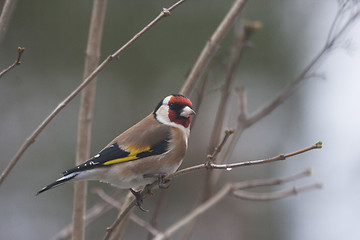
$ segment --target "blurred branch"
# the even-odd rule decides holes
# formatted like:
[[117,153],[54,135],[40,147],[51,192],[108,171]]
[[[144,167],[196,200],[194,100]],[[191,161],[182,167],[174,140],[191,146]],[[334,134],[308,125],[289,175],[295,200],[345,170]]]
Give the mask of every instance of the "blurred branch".
[[[347,2],[346,7],[341,7],[338,12],[329,31],[328,37],[322,48],[319,52],[300,74],[297,78],[282,89],[275,98],[264,105],[249,116],[247,114],[246,95],[246,91],[242,88],[237,91],[240,105],[237,124],[234,135],[226,151],[221,154],[220,163],[228,162],[233,153],[238,141],[244,130],[256,123],[268,115],[292,95],[303,83],[312,78],[319,77],[319,75],[314,72],[314,70],[334,48],[335,44],[343,35],[355,21],[355,19],[359,17],[360,13],[358,9],[350,17],[338,30],[335,34],[335,29],[345,12],[352,9]],[[214,186],[222,172],[214,172],[211,177],[210,181],[206,181],[213,186]]]
[[193,129],[195,125],[196,119],[197,121],[197,116],[199,115],[199,111],[201,108],[202,103],[205,95],[205,91],[207,83],[208,83],[209,79],[211,76],[211,71],[207,71],[204,75],[203,79],[202,79],[200,88],[198,92],[197,91],[197,96],[195,101],[196,103],[195,110],[193,110],[197,113],[193,118],[192,116],[191,123],[191,129]]
[[[359,16],[360,14],[359,2],[353,1],[346,1],[344,2],[339,2],[339,8],[331,26],[328,35],[325,46],[326,45],[329,49],[333,47],[336,41],[338,41],[341,36],[347,31]],[[348,13],[350,13],[350,17],[343,23],[342,27],[339,27],[340,24],[342,19]],[[336,31],[337,28],[339,28],[337,32]]]
[[[251,22],[246,20],[243,24],[241,20],[241,27],[235,30],[235,39],[234,44],[232,48],[230,61],[228,70],[226,74],[225,85],[221,93],[221,97],[216,116],[212,133],[208,147],[208,152],[212,151],[219,143],[222,131],[223,131],[224,125],[225,116],[227,116],[227,109],[230,102],[230,97],[233,86],[235,80],[234,76],[236,69],[237,69],[246,46],[252,34],[261,28],[261,24],[257,21]],[[200,196],[200,200],[201,202],[208,198],[211,195],[213,182],[211,180],[213,172],[211,171],[206,173],[205,185]]]
[[[154,228],[151,224],[146,222],[134,214],[130,214],[129,218],[135,223],[141,227],[142,227],[147,230],[150,234],[154,236],[160,233],[157,229]],[[121,210],[122,206],[122,204],[110,196],[106,194],[103,190],[99,189],[96,189],[95,191],[98,196],[103,200],[106,202],[119,210]]]
[[[106,202],[99,202],[89,209],[87,211],[85,218],[85,225],[87,226],[104,214],[110,210],[114,208]],[[52,237],[51,240],[64,240],[70,238],[72,234],[72,223],[69,224],[69,225],[64,228]]]
[[231,184],[229,183],[228,183],[220,190],[210,198],[206,201],[200,205],[184,217],[174,224],[172,225],[161,234],[159,234],[153,239],[155,240],[168,239],[171,235],[182,227],[189,223],[191,223],[193,219],[194,219],[208,210],[229,194],[232,188]]
[[235,21],[237,16],[241,13],[244,7],[247,0],[236,0],[225,17],[224,18],[213,34],[208,40],[198,58],[189,75],[181,89],[180,93],[185,95],[190,96],[195,87],[197,83],[214,54],[218,49],[220,43],[231,27]]
[[239,190],[232,192],[232,195],[236,197],[244,200],[261,201],[266,201],[275,200],[279,199],[298,194],[299,193],[305,192],[321,188],[323,184],[317,183],[313,183],[315,184],[308,185],[301,187],[294,187],[291,189],[283,191],[272,192],[268,193],[251,193],[246,191],[240,190]]
[[[216,205],[216,204],[227,196],[235,196],[235,197],[248,200],[248,199],[255,200],[272,200],[286,197],[307,191],[317,189],[323,187],[319,183],[296,188],[295,186],[293,189],[279,192],[263,193],[253,193],[247,192],[240,189],[248,188],[254,180],[250,181],[250,183],[247,181],[236,183],[228,183],[222,187],[219,191],[184,217],[169,227],[164,231],[156,236],[153,240],[160,240],[169,238],[170,236],[181,228],[190,223],[196,218]],[[269,186],[283,183],[296,180],[302,177],[308,176],[309,174],[300,173],[286,178],[275,179],[265,179],[257,180],[257,186]],[[305,173],[309,173],[308,169]]]
[[236,189],[248,189],[252,188],[268,186],[281,185],[291,182],[296,181],[305,177],[312,175],[312,170],[310,169],[306,169],[305,171],[289,176],[281,178],[271,178],[261,179],[249,180],[237,183],[234,187]]
[[3,40],[7,30],[8,25],[10,21],[11,16],[14,8],[17,1],[15,0],[5,0],[5,2],[2,9],[0,17],[0,47]]
[[304,82],[308,79],[319,76],[312,72],[316,65],[320,63],[333,48],[335,44],[343,35],[350,27],[360,15],[360,11],[359,10],[354,13],[336,33],[334,33],[337,25],[341,18],[345,13],[345,8],[341,7],[338,12],[330,28],[328,37],[324,45],[318,54],[314,58],[305,68],[296,79],[283,89],[275,98],[262,108],[260,109],[247,119],[246,119],[245,123],[246,127],[250,126],[261,119],[269,114],[288,98],[288,97],[292,95],[295,90]]
[[[78,120],[78,127],[77,148],[75,165],[79,165],[89,159],[91,140],[91,133],[94,103],[95,99],[96,83],[96,77],[82,92]],[[84,80],[95,69],[98,64],[100,56],[101,42],[105,16],[106,12],[107,0],[94,0],[87,45],[86,51],[84,73]],[[87,188],[87,181],[74,182],[74,196],[73,211],[72,240],[81,240],[85,239],[85,222],[84,218],[86,210]]]
[[[178,171],[165,177],[164,180],[171,179],[175,177],[201,169],[219,169],[232,170],[233,168],[267,163],[286,159],[293,156],[301,154],[314,149],[318,149],[322,147],[322,142],[318,142],[311,146],[296,151],[291,153],[285,154],[281,154],[277,156],[271,158],[242,162],[230,164],[215,164],[210,161],[205,162],[205,163],[186,168]],[[127,215],[135,205],[136,201],[134,198],[126,204],[121,211],[118,217],[111,226],[107,228],[107,231],[104,240],[110,239],[112,235],[113,230],[125,219]],[[153,188],[157,186],[156,180],[155,182],[146,186],[140,193],[143,198],[150,193]]]
[[[121,210],[120,211],[118,216],[111,226],[106,229],[106,233],[104,237],[104,240],[108,240],[114,236],[112,235],[117,235],[116,231],[122,222],[126,222],[132,210],[135,205],[136,201],[134,197],[130,197],[130,194],[132,193],[129,192],[128,196],[125,201]],[[153,183],[152,185],[147,185],[141,193],[141,194],[144,198],[145,195],[152,187],[149,186],[154,186],[157,184]]]
[[221,92],[221,97],[216,116],[215,122],[210,139],[210,142],[208,148],[208,152],[211,152],[219,143],[220,139],[224,126],[224,121],[229,103],[231,93],[235,79],[234,76],[236,69],[237,69],[248,41],[255,31],[261,28],[261,23],[254,21],[255,22],[245,21],[243,24],[241,19],[241,26],[235,29],[235,39],[234,44],[232,48],[230,59],[229,66],[225,79],[225,84]]
[[[124,233],[130,219],[131,213],[132,215],[133,208],[132,208],[124,215],[123,216],[123,221],[119,224],[116,227],[112,228],[112,234],[109,239],[112,240],[116,240],[121,239]],[[130,203],[130,202],[134,200],[134,195],[129,191],[125,198],[124,203],[121,205],[126,206]],[[122,210],[124,209],[120,209],[118,215],[118,217],[122,214]],[[107,230],[108,232],[108,229]]]
[[[161,191],[157,200],[156,203],[154,211],[152,217],[150,221],[150,225],[155,228],[157,228],[158,222],[159,216],[160,218],[160,213],[163,208],[165,204],[165,200],[167,196],[168,191]],[[148,240],[151,240],[154,235],[153,236],[150,232],[148,235]]]
[[54,109],[26,140],[16,153],[0,176],[0,185],[11,171],[16,164],[30,145],[34,143],[37,137],[43,130],[62,109],[67,106],[67,104],[73,100],[77,94],[83,90],[102,70],[114,60],[119,58],[122,52],[130,46],[137,40],[145,33],[149,30],[158,22],[163,18],[170,15],[170,12],[186,0],[181,0],[172,5],[169,9],[164,8],[158,16],[139,32],[119,49],[114,53],[106,58],[81,84]]
[[[248,45],[249,39],[257,30],[261,29],[262,25],[259,21],[245,21],[239,17],[238,24],[240,26],[235,26],[234,33],[234,42],[232,48],[228,69],[226,74],[224,87],[222,88],[220,100],[217,111],[208,147],[207,152],[216,151],[219,145],[221,146],[224,144],[219,144],[220,138],[224,128],[224,124],[230,102],[230,98],[235,79],[234,75],[242,58],[244,51]],[[212,171],[208,171],[205,177],[203,189],[200,191],[197,205],[205,201],[211,196],[215,183],[218,179],[219,173]],[[194,218],[193,222],[187,226],[180,239],[188,239],[195,228],[196,223]],[[241,101],[240,107],[241,105],[240,112],[242,117],[245,117],[246,110],[244,105]],[[244,90],[242,89],[237,92],[244,97],[245,95]],[[215,156],[211,159],[216,163],[216,158]],[[239,125],[237,129],[237,135],[239,132]],[[219,150],[216,155],[220,152]]]
[[4,75],[9,71],[15,67],[21,64],[21,59],[22,55],[25,50],[25,49],[26,48],[18,46],[20,47],[17,48],[18,54],[18,56],[14,63],[12,64],[8,67],[0,72],[0,79]]

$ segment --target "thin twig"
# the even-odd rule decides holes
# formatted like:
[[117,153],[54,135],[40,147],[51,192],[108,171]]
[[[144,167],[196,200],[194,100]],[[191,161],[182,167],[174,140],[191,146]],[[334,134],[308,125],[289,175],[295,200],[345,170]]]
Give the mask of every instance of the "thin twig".
[[170,15],[168,14],[186,0],[180,0],[169,8],[167,9],[163,9],[159,15],[149,24],[145,27],[117,51],[111,55],[108,56],[88,77],[68,96],[56,107],[26,140],[16,153],[0,176],[0,186],[4,180],[31,144],[34,143],[36,138],[42,131],[52,120],[68,103],[72,101],[75,97],[80,92],[113,60],[118,58],[124,50],[125,50],[137,40],[146,32],[149,30],[158,22],[163,18]]
[[343,25],[343,26],[335,35],[334,33],[337,25],[340,21],[340,18],[344,15],[346,11],[350,11],[352,8],[351,3],[347,3],[347,4],[342,5],[338,11],[336,17],[335,17],[330,29],[325,45],[330,49],[334,46],[335,42],[351,27],[351,25],[355,23],[355,19],[359,17],[360,13],[360,11],[359,10],[354,13]]
[[277,156],[271,158],[256,160],[241,162],[229,164],[219,164],[209,163],[209,167],[213,169],[223,169],[230,170],[233,168],[251,165],[254,165],[268,163],[281,160],[284,160],[290,157],[301,154],[308,151],[315,149],[319,149],[322,148],[322,142],[317,142],[316,144],[294,152],[286,154],[281,154]]
[[208,159],[212,161],[216,161],[215,160],[217,156],[221,151],[225,144],[229,138],[234,132],[234,130],[225,130],[224,132],[225,134],[222,140],[219,144],[219,145],[214,148],[213,147],[213,152],[212,154],[207,156]]
[[22,55],[25,50],[25,49],[26,48],[18,46],[20,47],[17,48],[18,54],[18,56],[14,63],[12,64],[8,67],[0,72],[0,79],[4,75],[9,71],[15,67],[21,64],[21,59]]
[[204,73],[205,69],[219,47],[220,43],[235,21],[236,17],[241,13],[244,7],[247,0],[236,0],[231,8],[213,34],[208,40],[198,58],[189,75],[181,89],[179,92],[187,96],[190,96],[202,74]]

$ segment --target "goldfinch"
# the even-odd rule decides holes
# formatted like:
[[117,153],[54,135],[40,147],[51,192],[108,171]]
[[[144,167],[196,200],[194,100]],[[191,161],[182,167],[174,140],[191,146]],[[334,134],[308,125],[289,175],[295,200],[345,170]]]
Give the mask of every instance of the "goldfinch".
[[176,171],[182,162],[188,146],[188,141],[190,130],[191,115],[196,114],[193,110],[191,101],[185,96],[178,94],[174,94],[164,98],[156,107],[154,111],[146,117],[111,141],[106,147],[93,157],[86,162],[64,172],[62,177],[41,189],[37,194],[39,194],[61,184],[68,182],[86,180],[97,180],[109,183],[123,189],[128,188],[136,195],[136,192],[130,188],[144,186],[158,180],[159,187],[164,187],[163,177]]

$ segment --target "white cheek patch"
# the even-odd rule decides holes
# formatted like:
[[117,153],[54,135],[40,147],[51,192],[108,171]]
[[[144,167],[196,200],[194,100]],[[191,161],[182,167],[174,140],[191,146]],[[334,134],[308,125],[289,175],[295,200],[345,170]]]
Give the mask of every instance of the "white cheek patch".
[[163,105],[168,105],[169,102],[172,96],[167,96],[163,101]]
[[158,121],[164,124],[166,124],[170,123],[170,120],[168,116],[169,107],[167,105],[163,105],[157,110],[156,115]]

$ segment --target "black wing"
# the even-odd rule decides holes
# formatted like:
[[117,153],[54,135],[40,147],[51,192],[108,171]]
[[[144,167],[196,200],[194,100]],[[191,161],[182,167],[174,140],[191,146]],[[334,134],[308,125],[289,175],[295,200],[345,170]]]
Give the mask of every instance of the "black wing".
[[167,151],[169,143],[167,138],[151,146],[147,146],[140,148],[129,148],[129,150],[122,149],[117,143],[115,143],[104,149],[96,155],[86,162],[64,172],[63,173],[65,176],[74,172],[78,172],[92,169],[100,167],[107,167],[112,165],[135,160],[155,155],[159,155]]

